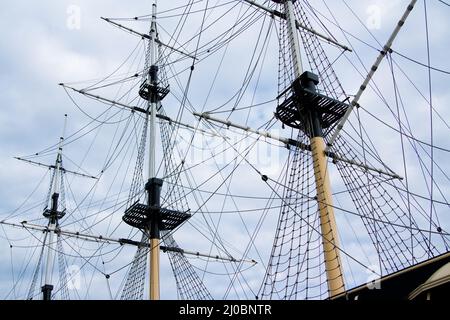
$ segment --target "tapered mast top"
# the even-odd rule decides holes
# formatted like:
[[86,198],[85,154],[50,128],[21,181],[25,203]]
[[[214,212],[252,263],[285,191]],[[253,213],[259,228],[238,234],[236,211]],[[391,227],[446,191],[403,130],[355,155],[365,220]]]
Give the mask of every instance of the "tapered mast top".
[[[149,49],[148,51],[150,56],[149,59],[150,67],[149,65],[148,81],[148,85],[152,85],[157,86],[158,79],[158,72],[156,64],[157,60],[157,54],[156,39],[157,35],[156,26],[156,22],[157,6],[155,1],[152,6],[152,17],[150,34]],[[149,104],[148,109],[150,113],[149,122],[149,143],[150,141],[149,150],[149,174],[148,178],[151,179],[156,177],[156,161],[155,157],[156,127],[156,117],[157,105],[155,105],[159,102],[154,99],[148,99]]]
[[57,156],[55,167],[55,178],[53,186],[53,192],[59,194],[60,192],[60,182],[59,184],[61,170],[62,166],[62,154],[64,139],[66,131],[67,123],[67,115],[66,113],[64,120],[64,125],[62,135],[59,140]]

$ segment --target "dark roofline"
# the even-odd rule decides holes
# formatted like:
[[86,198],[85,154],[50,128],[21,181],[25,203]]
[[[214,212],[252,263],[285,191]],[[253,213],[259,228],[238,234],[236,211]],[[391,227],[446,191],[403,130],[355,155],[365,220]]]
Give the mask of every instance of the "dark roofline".
[[422,284],[436,271],[442,266],[449,262],[450,262],[450,251],[439,256],[433,258],[386,276],[385,276],[378,280],[381,285],[381,289],[370,289],[367,285],[371,283],[364,284],[331,298],[331,300],[354,300],[357,296],[362,298],[371,299],[407,299],[409,294],[415,289]]

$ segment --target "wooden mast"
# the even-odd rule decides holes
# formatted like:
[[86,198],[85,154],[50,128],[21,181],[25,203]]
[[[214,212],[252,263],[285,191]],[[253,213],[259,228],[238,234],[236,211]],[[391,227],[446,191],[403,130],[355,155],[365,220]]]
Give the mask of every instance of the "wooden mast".
[[[149,137],[149,182],[147,186],[148,196],[148,202],[149,206],[159,205],[159,193],[160,189],[156,186],[158,183],[154,184],[151,182],[156,182],[155,149],[156,137],[156,120],[157,100],[156,94],[153,98],[149,99]],[[158,219],[153,219],[148,231],[150,235],[150,252],[149,256],[150,264],[150,283],[149,287],[150,291],[149,300],[160,300],[160,238],[159,223]],[[150,68],[148,78],[148,83],[157,85],[157,68],[156,66],[157,56],[156,37],[157,39],[156,24],[156,4],[154,3],[152,7],[152,17],[149,46],[149,56]],[[157,197],[154,196],[154,192],[158,193]]]
[[319,136],[311,138],[311,144],[314,167],[315,178],[320,217],[321,230],[323,239],[323,246],[328,284],[329,291],[331,297],[345,292],[345,287],[339,249],[339,242],[336,222],[335,219],[328,167],[327,166],[327,157],[325,154],[325,144],[323,136]]
[[[317,200],[319,209],[323,248],[327,279],[330,296],[334,296],[343,293],[345,289],[342,267],[340,256],[338,234],[335,218],[333,204],[331,188],[327,163],[326,148],[319,116],[316,112],[312,111],[308,115],[307,128],[306,132],[310,138],[314,169],[315,181],[317,193]],[[296,0],[273,0],[278,3],[283,2],[285,11],[291,54],[296,79],[303,78],[303,85],[313,91],[315,91],[315,86],[318,82],[314,75],[308,72],[304,73],[301,60],[300,48],[295,21],[294,8],[293,3]]]
[[162,117],[156,113],[161,105],[162,100],[166,97],[170,90],[169,86],[164,84],[159,78],[159,53],[158,48],[161,44],[158,38],[156,19],[157,9],[156,4],[153,4],[152,13],[151,29],[148,37],[149,41],[146,67],[148,74],[140,87],[139,94],[141,98],[148,101],[147,110],[136,109],[136,111],[145,112],[147,118],[149,134],[149,145],[148,178],[145,188],[148,198],[147,204],[136,202],[126,210],[122,220],[130,226],[140,229],[148,235],[149,239],[149,296],[150,300],[160,300],[160,271],[161,231],[170,231],[175,229],[192,216],[186,212],[180,212],[161,207],[161,191],[164,181],[156,177],[156,160],[155,156],[156,146],[156,119]]

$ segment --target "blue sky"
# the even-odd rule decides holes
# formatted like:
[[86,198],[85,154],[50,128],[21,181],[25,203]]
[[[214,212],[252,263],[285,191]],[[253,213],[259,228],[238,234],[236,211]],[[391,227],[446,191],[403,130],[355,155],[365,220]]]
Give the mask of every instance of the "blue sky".
[[[68,134],[76,132],[90,120],[70,100],[58,84],[100,78],[114,71],[139,43],[138,39],[107,24],[100,17],[132,17],[150,13],[151,0],[135,0],[132,4],[117,0],[45,0],[41,1],[19,0],[7,0],[2,3],[0,22],[2,33],[0,40],[0,180],[0,219],[7,216],[24,201],[43,177],[45,170],[18,162],[12,157],[32,154],[55,144],[61,133],[64,114],[69,114]],[[343,29],[352,31],[348,38],[327,20],[321,19],[341,43],[353,45],[358,55],[347,54],[348,60],[332,47],[324,45],[332,60],[337,59],[334,67],[348,94],[355,94],[363,79],[353,67],[350,61],[365,75],[362,67],[369,69],[378,52],[355,38],[379,48],[377,41],[384,43],[409,2],[405,0],[389,1],[385,0],[349,1],[334,0],[327,2]],[[219,72],[222,80],[215,86],[209,99],[205,99],[205,88],[209,87],[213,77],[208,68],[217,64],[219,60],[211,60],[204,70],[200,65],[198,73],[207,77],[194,77],[190,100],[200,110],[209,110],[226,101],[233,89],[242,83],[234,81],[241,62],[247,61],[249,44],[255,42],[255,33],[249,32],[237,39],[235,48],[230,49],[226,66]],[[399,85],[415,137],[428,142],[430,138],[428,95],[428,70],[394,53]],[[87,134],[85,138],[71,144],[67,151],[67,156],[91,174],[97,175],[100,171],[114,132],[125,130],[122,124],[118,126],[107,125],[103,131]],[[448,18],[450,8],[436,0],[429,0],[428,5],[432,65],[439,69],[450,70],[448,59],[450,23]],[[394,50],[415,60],[426,63],[427,57],[423,2],[419,1],[416,8],[396,42]],[[448,132],[450,94],[448,90],[448,74],[433,71],[434,131],[435,143],[445,149],[449,149]],[[398,153],[400,139],[392,137],[392,132],[366,114],[362,114],[362,119],[382,158],[395,171],[403,174],[403,165]],[[0,292],[8,292],[12,285],[12,270],[18,271],[30,252],[14,248],[13,269],[11,265],[11,248],[1,232],[2,242],[0,249]],[[262,102],[275,98],[276,72],[278,61],[277,50],[274,46],[269,51],[254,102]],[[360,103],[391,125],[395,125],[393,118],[373,91],[369,90]],[[447,152],[436,151],[435,158],[443,172],[437,170],[436,181],[447,198],[450,194],[448,179],[445,175],[450,169]],[[229,185],[239,194],[267,194],[268,190],[254,184],[257,179],[250,170],[242,170],[242,180],[249,182],[249,186],[236,183]],[[84,298],[109,298],[103,278],[90,269],[84,276],[86,285],[91,280],[92,293]],[[391,104],[394,100],[389,66],[385,61],[374,80]],[[417,161],[411,160],[409,173],[411,188],[419,194],[427,194]],[[121,177],[106,176],[97,187],[95,199],[118,190]],[[259,126],[272,116],[274,104],[250,115],[249,125]],[[343,216],[341,237],[355,254],[362,254]],[[104,105],[77,98],[84,112],[95,117],[104,112]],[[71,180],[78,200],[88,193],[94,182]],[[208,245],[198,244],[190,232],[196,231],[191,228],[189,232],[181,233],[177,240],[193,249],[196,245],[208,251]],[[168,288],[162,296],[168,298],[176,297],[168,264],[165,260],[163,279],[167,279]],[[128,262],[134,251],[125,249],[125,253],[108,266],[112,271]],[[20,230],[7,230],[6,234],[15,244],[30,241]],[[29,202],[35,203],[44,198],[48,181],[47,176]],[[260,246],[273,236],[274,231],[267,222],[257,242]],[[227,279],[216,282],[207,278],[217,297],[221,297]],[[282,168],[275,160],[260,166],[275,176]],[[328,18],[333,19],[321,0],[308,1]],[[148,22],[125,22],[128,26],[147,33]],[[445,206],[437,209],[443,227],[450,227],[450,219],[443,213]],[[40,215],[39,208],[36,212],[19,214],[15,222]],[[174,19],[161,19],[161,25],[169,30],[174,29]],[[215,171],[212,165],[204,171],[196,172],[200,180]],[[249,242],[241,233],[228,240],[232,243]],[[249,208],[262,207],[263,203],[239,202],[240,206]],[[252,288],[256,287],[261,268],[253,276],[249,275]],[[192,35],[198,25],[198,20],[182,31]],[[223,234],[233,234],[234,224],[224,224]],[[258,216],[247,218],[251,228],[256,228]],[[53,161],[54,153],[40,159],[44,162]],[[244,121],[243,114],[239,113],[233,120],[240,123]],[[354,282],[365,282],[367,274],[361,274]],[[185,122],[196,123],[193,115],[184,117]],[[89,153],[84,159],[85,150],[93,146],[96,151]],[[362,19],[359,23],[345,3]],[[118,289],[121,281],[113,281],[113,291]],[[159,1],[161,11],[168,7],[167,3]],[[277,134],[287,136],[289,132],[280,130],[279,125]],[[276,215],[271,215],[267,221],[276,223]],[[209,209],[220,208],[220,204],[214,202]],[[100,226],[92,232],[105,232]],[[251,102],[251,91],[244,101]],[[436,199],[444,200],[441,195],[436,192]],[[76,25],[78,9],[80,26]],[[168,114],[175,115],[173,109],[168,109]],[[413,150],[407,150],[408,155],[414,156]],[[171,6],[185,2],[176,0]],[[121,220],[119,215],[110,221]],[[160,30],[163,39],[168,36]],[[24,281],[22,293],[28,284]],[[224,24],[219,27],[226,29],[228,25]],[[423,98],[414,85],[424,94]],[[271,40],[277,39],[274,32]]]

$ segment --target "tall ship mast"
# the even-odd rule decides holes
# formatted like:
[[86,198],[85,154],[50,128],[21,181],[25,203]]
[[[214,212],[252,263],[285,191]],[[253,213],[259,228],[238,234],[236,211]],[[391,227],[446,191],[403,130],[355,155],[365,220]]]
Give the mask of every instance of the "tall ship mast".
[[[432,64],[432,17],[447,5],[408,0],[396,7],[394,23],[382,41],[358,15],[358,5],[345,0],[339,5],[305,0],[237,1],[192,1],[148,2],[151,13],[130,17],[101,17],[103,23],[118,30],[134,47],[106,77],[59,84],[73,112],[79,113],[72,133],[65,128],[59,143],[29,156],[17,157],[22,165],[33,165],[50,171],[50,183],[44,203],[35,199],[42,182],[19,208],[0,216],[4,240],[9,244],[12,280],[6,299],[51,300],[55,299],[190,300],[234,299],[278,300],[361,299],[440,299],[448,289],[449,252],[448,185],[447,147],[448,117],[439,104],[445,101],[445,89],[435,85],[437,77],[448,77],[448,71]],[[426,61],[401,49],[413,28],[412,19],[425,23],[419,34],[425,39],[418,47],[424,50]],[[21,249],[20,268],[13,257]],[[346,22],[340,11],[344,11],[355,23]],[[39,216],[34,215],[41,204],[43,210]],[[53,165],[45,161],[56,155]],[[127,52],[118,42],[118,51]]]

